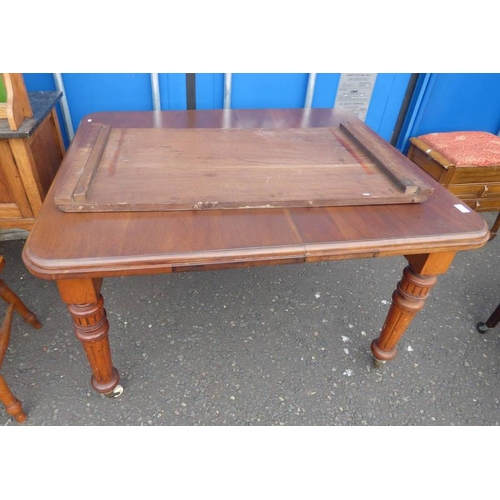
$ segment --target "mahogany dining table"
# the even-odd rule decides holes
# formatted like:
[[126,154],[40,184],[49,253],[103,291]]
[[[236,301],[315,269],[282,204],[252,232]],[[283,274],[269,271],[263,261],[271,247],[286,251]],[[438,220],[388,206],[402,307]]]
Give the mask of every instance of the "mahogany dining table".
[[[23,249],[23,263],[32,274],[42,279],[56,281],[61,300],[68,306],[76,336],[83,346],[91,368],[91,385],[98,393],[116,397],[123,392],[118,371],[113,364],[108,334],[109,327],[101,291],[103,279],[118,277],[326,261],[404,256],[407,264],[392,296],[392,303],[379,335],[371,343],[371,353],[376,361],[385,362],[395,358],[398,343],[417,312],[422,309],[437,276],[447,272],[457,252],[477,249],[488,243],[489,231],[485,220],[377,135],[378,146],[393,155],[413,177],[432,187],[428,198],[413,203],[343,204],[339,206],[270,206],[181,210],[154,210],[64,211],[56,202],[64,190],[79,154],[86,148],[89,128],[98,124],[112,129],[171,130],[205,129],[220,130],[281,130],[337,127],[350,116],[339,109],[317,109],[203,110],[168,111],[98,112],[87,116],[82,120]],[[137,169],[137,186],[141,184],[141,170]],[[348,284],[354,292],[361,283]],[[109,180],[119,187],[119,178]]]

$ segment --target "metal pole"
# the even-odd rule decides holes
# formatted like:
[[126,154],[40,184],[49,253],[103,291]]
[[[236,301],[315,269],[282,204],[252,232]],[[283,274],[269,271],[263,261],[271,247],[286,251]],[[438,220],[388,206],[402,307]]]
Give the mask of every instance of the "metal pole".
[[196,110],[196,73],[186,73],[186,106],[188,110]]
[[230,109],[231,107],[231,103],[232,81],[232,74],[230,73],[225,73],[224,76],[224,109]]
[[305,101],[304,108],[311,108],[313,99],[315,86],[316,78],[317,73],[310,73],[309,76],[307,89]]
[[151,73],[151,84],[153,104],[153,110],[156,111],[161,111],[160,95],[159,84],[159,74],[157,73]]
[[421,110],[421,106],[427,89],[431,80],[432,74],[428,73],[429,74],[424,74],[423,82],[419,90],[417,95],[417,99],[412,112],[410,116],[410,119],[405,132],[403,136],[398,139],[398,144],[395,146],[404,154],[406,154],[406,150],[409,143],[409,139],[414,127],[417,116]]
[[53,76],[54,80],[57,90],[62,91],[62,97],[60,101],[61,109],[69,141],[71,142],[74,136],[74,132],[72,124],[70,112],[64,86],[63,78],[61,73],[54,73]]
[[390,142],[391,146],[396,146],[405,120],[407,116],[411,101],[415,92],[416,86],[418,82],[419,77],[420,73],[413,73],[410,77],[409,81],[395,126]]

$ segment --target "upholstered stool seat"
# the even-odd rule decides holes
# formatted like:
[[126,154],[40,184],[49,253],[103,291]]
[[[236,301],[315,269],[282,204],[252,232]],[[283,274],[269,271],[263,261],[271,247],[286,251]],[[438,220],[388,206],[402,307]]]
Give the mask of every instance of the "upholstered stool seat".
[[[422,135],[410,139],[410,146],[407,156],[429,174],[448,189],[472,209],[479,212],[500,211],[500,137],[488,132],[476,131],[460,131],[456,132],[441,132]],[[500,225],[500,213],[490,229],[492,239],[496,234]]]

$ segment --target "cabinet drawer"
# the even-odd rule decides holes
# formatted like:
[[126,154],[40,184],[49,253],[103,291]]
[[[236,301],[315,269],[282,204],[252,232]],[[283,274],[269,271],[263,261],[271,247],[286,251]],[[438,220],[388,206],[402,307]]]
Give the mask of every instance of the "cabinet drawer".
[[492,198],[500,197],[500,183],[483,183],[479,184],[451,184],[446,187],[454,194],[460,198],[464,197],[469,198]]
[[462,202],[474,210],[478,212],[496,211],[500,211],[500,197],[496,199],[489,199],[485,198],[477,199],[462,199]]
[[463,184],[481,184],[500,183],[500,165],[488,166],[456,166],[446,160],[444,157],[440,156],[441,162],[431,156],[414,144],[411,144],[407,154],[408,158],[439,182],[447,187],[450,185]]

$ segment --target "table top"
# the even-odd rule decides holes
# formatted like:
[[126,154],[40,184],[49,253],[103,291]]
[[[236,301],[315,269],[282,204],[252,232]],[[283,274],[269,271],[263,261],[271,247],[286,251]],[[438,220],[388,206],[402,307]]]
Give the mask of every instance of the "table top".
[[[53,200],[74,160],[77,149],[72,142],[23,250],[23,260],[30,272],[45,279],[85,278],[173,272],[177,271],[307,262],[319,260],[418,254],[472,249],[482,247],[489,238],[488,226],[482,217],[469,209],[448,191],[415,165],[411,164],[412,174],[433,187],[434,191],[425,202],[411,204],[296,208],[258,208],[246,209],[84,213],[62,212]],[[97,122],[124,128],[206,128],[240,129],[253,128],[268,129],[334,127],[353,116],[346,112],[325,107],[324,109],[215,110],[148,112],[109,112],[92,114],[82,120],[81,129],[88,123]]]

